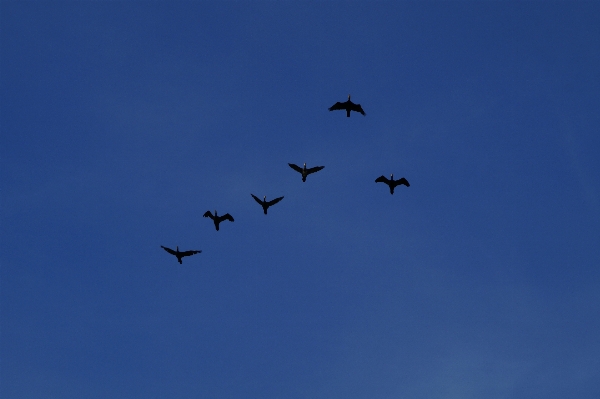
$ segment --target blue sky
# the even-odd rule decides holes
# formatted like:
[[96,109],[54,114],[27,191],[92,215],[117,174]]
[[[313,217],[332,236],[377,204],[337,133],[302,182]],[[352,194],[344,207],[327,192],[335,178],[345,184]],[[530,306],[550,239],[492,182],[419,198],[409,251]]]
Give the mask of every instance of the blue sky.
[[[7,398],[566,398],[597,398],[600,393],[600,93],[600,5],[591,2],[563,3],[395,3],[95,2],[1,2],[0,7],[1,50],[0,393]],[[367,116],[326,110],[349,95],[366,110]],[[305,183],[286,163],[326,166]],[[235,216],[218,231],[201,214],[213,209]],[[393,197],[377,176],[407,177],[411,187],[398,187]],[[159,246],[203,251],[180,264]],[[250,195],[286,198],[264,214]]]

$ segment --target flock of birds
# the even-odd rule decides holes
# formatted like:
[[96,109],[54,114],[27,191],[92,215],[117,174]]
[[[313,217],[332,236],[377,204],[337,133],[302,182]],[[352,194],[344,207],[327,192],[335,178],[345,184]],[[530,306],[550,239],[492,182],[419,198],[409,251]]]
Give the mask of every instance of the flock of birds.
[[[340,110],[345,110],[348,118],[350,116],[351,111],[357,112],[363,115],[366,115],[360,104],[353,103],[350,99],[350,95],[348,95],[348,100],[344,102],[337,102],[329,108],[329,111]],[[392,173],[389,179],[382,175],[375,180],[376,183],[384,183],[389,186],[390,192],[393,196],[395,187],[401,185],[410,186],[409,182],[403,177],[395,181]],[[219,226],[221,222],[226,221],[234,222],[234,218],[228,213],[222,215],[218,215],[216,209],[213,214],[209,209],[203,216],[212,219],[216,230],[219,231]],[[304,183],[308,175],[322,170],[325,166],[316,166],[308,169],[305,162],[302,168],[290,162],[288,165],[294,170],[301,174]],[[167,247],[161,246],[167,252],[175,256],[180,264],[182,264],[182,258],[203,252],[200,250],[179,251],[178,245],[175,250]],[[274,205],[281,201],[284,197],[282,196],[269,201],[268,202],[265,195],[262,200],[253,194],[251,194],[255,201],[262,206],[265,215],[267,215],[267,211],[269,207]]]

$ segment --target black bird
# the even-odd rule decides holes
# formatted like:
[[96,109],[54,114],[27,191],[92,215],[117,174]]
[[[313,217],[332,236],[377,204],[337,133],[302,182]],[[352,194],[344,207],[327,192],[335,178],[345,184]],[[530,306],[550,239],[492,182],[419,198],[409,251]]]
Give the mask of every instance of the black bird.
[[399,185],[404,185],[408,187],[410,186],[409,182],[403,177],[397,180],[393,180],[393,175],[392,173],[390,179],[388,179],[382,175],[375,180],[376,183],[381,182],[382,182],[388,185],[390,189],[390,192],[393,196],[395,187]]
[[347,101],[342,103],[340,102],[336,102],[333,106],[329,108],[329,111],[340,110],[346,110],[347,116],[348,117],[350,117],[350,112],[353,111],[361,113],[362,115],[366,115],[360,104],[356,104],[350,101],[350,94],[348,95],[348,99]]
[[324,168],[324,166],[318,166],[311,168],[307,169],[306,167],[306,163],[304,163],[303,169],[298,166],[294,164],[288,163],[289,166],[296,171],[302,174],[302,181],[305,182],[306,178],[309,174],[317,172]]
[[277,203],[283,199],[284,198],[283,196],[272,200],[270,201],[266,201],[266,196],[263,197],[263,200],[261,200],[257,197],[255,195],[251,194],[251,195],[255,200],[257,202],[263,207],[264,213],[266,216],[267,214],[267,209],[271,206]]
[[232,222],[234,221],[233,217],[228,213],[224,214],[225,215],[219,216],[218,217],[217,212],[215,209],[214,215],[214,217],[209,210],[202,216],[211,218],[213,221],[217,231],[219,230],[219,225],[222,221],[227,220],[231,221]]
[[189,256],[203,252],[200,250],[192,250],[180,252],[177,246],[175,251],[169,248],[162,246],[161,246],[164,250],[173,255],[177,257],[179,263],[182,264],[182,257]]

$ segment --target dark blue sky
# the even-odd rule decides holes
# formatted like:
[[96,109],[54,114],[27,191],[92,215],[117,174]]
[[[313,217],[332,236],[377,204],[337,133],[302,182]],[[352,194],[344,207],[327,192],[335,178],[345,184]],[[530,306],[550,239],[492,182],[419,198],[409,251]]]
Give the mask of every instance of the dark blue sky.
[[[512,398],[600,398],[600,3],[310,3],[6,2],[0,4],[1,53],[0,394],[7,398]],[[367,116],[326,110],[349,95],[366,110]],[[303,183],[287,163],[326,166]],[[235,216],[217,232],[203,213],[213,209]],[[377,176],[407,177],[411,187],[398,187],[393,197]],[[180,264],[159,246],[203,251]],[[264,214],[250,195],[286,198]]]

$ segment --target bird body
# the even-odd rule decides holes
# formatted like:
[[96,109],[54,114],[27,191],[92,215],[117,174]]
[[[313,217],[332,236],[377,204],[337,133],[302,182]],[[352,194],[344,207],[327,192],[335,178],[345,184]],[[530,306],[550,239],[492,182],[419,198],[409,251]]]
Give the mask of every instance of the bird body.
[[408,187],[410,186],[409,182],[403,177],[397,180],[394,180],[393,175],[392,173],[389,180],[384,176],[383,175],[379,177],[375,180],[376,183],[381,182],[382,182],[388,185],[390,189],[390,192],[393,196],[395,187],[399,185],[404,185]]
[[264,214],[267,215],[267,209],[271,206],[277,203],[283,199],[285,197],[279,197],[270,201],[266,201],[266,196],[263,197],[263,200],[261,200],[257,197],[255,195],[251,194],[251,195],[255,200],[257,202],[263,207]]
[[311,168],[306,169],[306,163],[304,163],[303,169],[298,166],[294,164],[288,163],[289,166],[296,171],[302,174],[302,181],[305,182],[306,178],[309,174],[317,172],[324,168],[324,166],[318,166]]
[[182,257],[189,256],[203,252],[200,250],[192,250],[180,252],[177,245],[176,250],[175,250],[162,246],[161,246],[164,250],[173,255],[177,257],[179,263],[182,264]]
[[336,102],[333,106],[329,108],[329,111],[340,110],[346,110],[347,116],[348,117],[350,117],[350,112],[353,111],[361,113],[363,116],[366,115],[360,104],[356,104],[350,101],[350,95],[348,95],[348,100],[345,102]]
[[227,220],[231,221],[232,222],[234,221],[233,217],[228,213],[224,214],[225,215],[219,216],[217,215],[217,211],[215,209],[214,215],[209,211],[205,212],[204,217],[208,217],[212,219],[214,223],[216,230],[219,231],[219,225],[222,221]]

